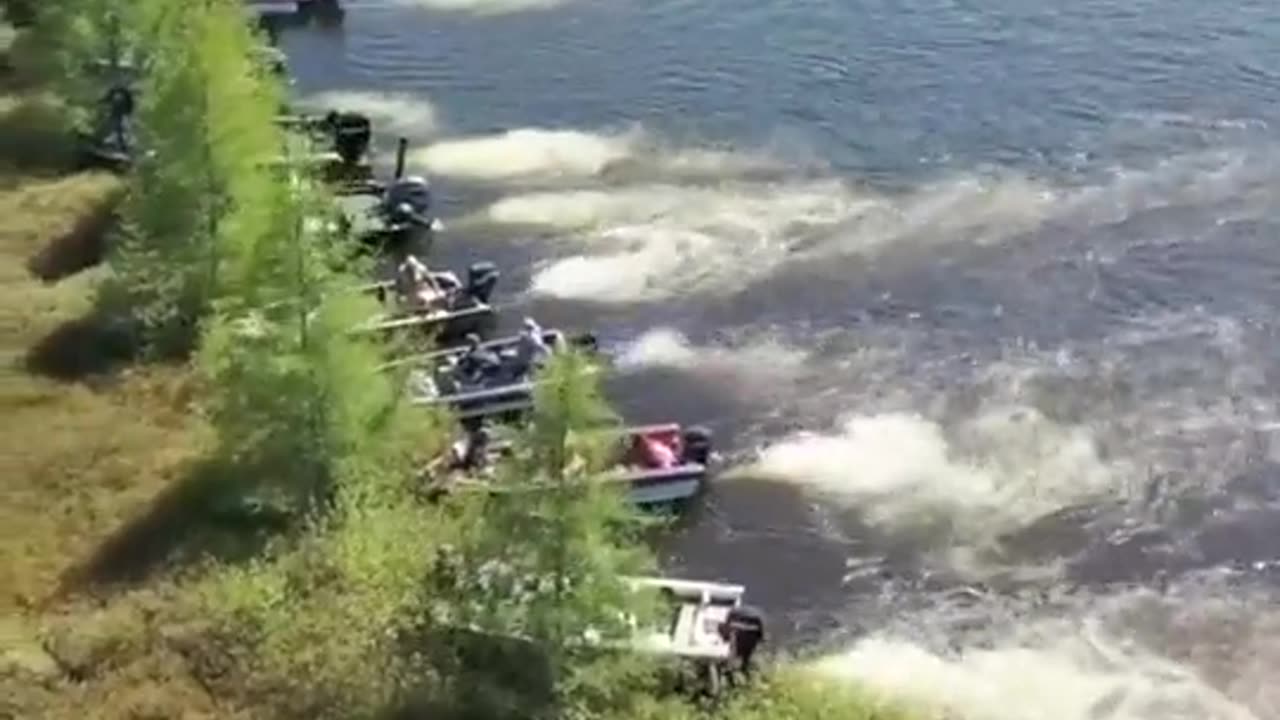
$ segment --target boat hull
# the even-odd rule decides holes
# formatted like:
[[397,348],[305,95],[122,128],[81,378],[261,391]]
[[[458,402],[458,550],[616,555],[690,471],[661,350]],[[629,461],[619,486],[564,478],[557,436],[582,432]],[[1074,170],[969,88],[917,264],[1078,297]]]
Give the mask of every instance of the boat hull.
[[628,487],[628,499],[635,504],[643,506],[672,505],[685,502],[697,497],[704,491],[709,473],[705,466],[696,464],[687,464],[672,469],[629,473],[620,478],[620,482],[625,482]]

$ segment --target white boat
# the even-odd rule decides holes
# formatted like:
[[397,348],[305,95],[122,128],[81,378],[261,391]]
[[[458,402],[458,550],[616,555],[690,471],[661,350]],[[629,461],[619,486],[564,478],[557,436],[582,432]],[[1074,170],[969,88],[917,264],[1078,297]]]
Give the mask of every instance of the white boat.
[[741,607],[746,588],[741,585],[667,578],[629,578],[628,583],[636,590],[656,591],[668,597],[669,609],[665,625],[637,632],[631,647],[639,651],[652,654],[671,655],[693,660],[727,661],[733,657],[734,651],[730,634],[723,630],[729,621],[731,612]]
[[304,5],[308,4],[308,0],[245,0],[245,5],[248,10],[261,16],[284,15],[290,15],[300,12]]
[[264,18],[299,15],[312,12],[327,13],[334,14],[340,12],[340,2],[336,0],[244,0],[245,9],[251,13]]

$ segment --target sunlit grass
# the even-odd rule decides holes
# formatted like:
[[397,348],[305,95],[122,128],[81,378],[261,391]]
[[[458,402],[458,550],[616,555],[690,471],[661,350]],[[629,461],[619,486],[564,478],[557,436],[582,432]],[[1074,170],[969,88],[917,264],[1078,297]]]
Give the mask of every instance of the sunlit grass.
[[60,577],[90,556],[100,543],[142,510],[181,473],[199,446],[188,406],[182,370],[171,368],[133,369],[112,376],[103,340],[92,321],[94,288],[104,271],[95,268],[47,285],[31,273],[32,258],[53,256],[72,266],[97,239],[85,237],[86,223],[119,188],[116,179],[102,175],[77,175],[51,180],[23,180],[9,174],[0,193],[0,411],[5,419],[0,445],[0,573],[3,577],[0,613],[44,602],[58,590]]

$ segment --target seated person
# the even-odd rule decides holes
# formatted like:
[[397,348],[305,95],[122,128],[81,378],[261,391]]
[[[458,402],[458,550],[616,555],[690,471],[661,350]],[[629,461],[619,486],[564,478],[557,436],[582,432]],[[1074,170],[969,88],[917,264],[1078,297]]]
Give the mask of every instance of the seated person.
[[410,312],[423,312],[437,308],[448,300],[448,291],[439,284],[425,265],[416,256],[409,254],[397,269],[397,286],[402,299]]
[[539,367],[552,352],[543,339],[543,331],[536,321],[526,316],[524,320],[524,326],[517,341],[514,354],[514,364],[519,375],[524,375]]
[[491,350],[482,347],[479,336],[474,333],[469,333],[466,337],[467,346],[464,353],[458,360],[456,366],[457,373],[464,383],[476,384],[493,375],[502,365],[500,358]]
[[486,461],[486,454],[490,438],[489,430],[482,426],[469,433],[454,446],[454,455],[451,469],[471,472],[480,468]]
[[679,465],[679,459],[674,449],[660,438],[649,435],[642,435],[637,438],[637,448],[640,460],[647,469],[668,469]]

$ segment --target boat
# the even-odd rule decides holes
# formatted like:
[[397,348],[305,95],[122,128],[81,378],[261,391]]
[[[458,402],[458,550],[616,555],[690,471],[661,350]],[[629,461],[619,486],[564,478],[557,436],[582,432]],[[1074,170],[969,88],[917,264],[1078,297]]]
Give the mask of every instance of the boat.
[[127,84],[122,83],[111,86],[102,100],[99,115],[92,131],[77,133],[80,164],[86,168],[99,168],[117,172],[125,172],[132,164],[136,139],[131,120],[135,104],[134,94]]
[[[463,367],[471,347],[450,351],[441,362],[431,367],[414,369],[409,374],[410,399],[413,404],[425,406],[447,406],[464,425],[473,425],[486,419],[517,420],[532,410],[537,382],[533,375],[535,366],[514,352],[500,353],[483,349],[478,338],[472,338],[475,351],[482,353],[484,366],[473,374],[469,368]],[[566,345],[554,345],[547,348],[553,352],[563,349]]]
[[[445,291],[438,305],[424,310],[398,310],[376,317],[353,330],[357,333],[373,333],[392,334],[408,331],[413,331],[431,335],[438,344],[456,343],[472,333],[485,338],[491,333],[497,321],[497,312],[490,300],[500,275],[492,261],[475,262],[468,268],[466,285],[462,284],[453,272],[430,272],[432,279]],[[404,303],[399,298],[391,299],[391,286],[386,283],[378,283],[361,289],[376,293],[383,302]]]
[[664,624],[637,632],[633,647],[644,652],[673,655],[679,657],[726,661],[733,657],[734,649],[728,633],[721,632],[720,627],[728,622],[733,611],[742,608],[746,587],[736,584],[655,577],[627,578],[628,585],[634,590],[641,592],[656,592],[665,602]]
[[[382,365],[379,369],[388,370],[400,367],[411,366],[429,368],[455,361],[467,352],[467,347],[462,344],[427,352],[414,354],[395,359]],[[604,359],[596,336],[589,332],[570,334],[557,329],[541,330],[541,339],[548,348],[573,348],[587,352],[597,359]],[[479,348],[496,353],[501,356],[514,353],[522,338],[521,334],[514,334],[484,341],[479,344]],[[378,283],[378,289],[385,291],[390,290],[391,283]]]
[[[699,676],[692,690],[705,695],[718,696],[724,688],[724,680],[750,669],[751,659],[765,637],[763,613],[743,603],[746,591],[743,585],[662,577],[623,577],[622,582],[636,595],[656,595],[660,605],[657,622],[643,622],[628,613],[618,617],[622,631],[617,639],[606,639],[598,628],[588,627],[563,639],[565,643],[581,652],[606,654],[630,653],[659,658],[678,666],[693,667]],[[494,690],[516,688],[519,699],[526,706],[537,704],[549,707],[554,698],[554,676],[545,647],[526,633],[496,631],[474,623],[443,623],[428,630],[427,646],[448,653],[452,661],[467,669],[475,679],[486,678]],[[458,559],[447,552],[437,555],[437,577],[457,577],[460,566]]]
[[[709,484],[717,460],[710,431],[702,427],[685,428],[675,423],[627,427],[620,432],[615,452],[616,466],[604,473],[605,481],[625,484],[628,500],[641,508],[684,504],[702,494]],[[546,487],[532,485],[499,489],[483,477],[485,469],[512,450],[510,442],[489,439],[487,428],[476,428],[454,444],[439,480],[432,485],[432,493],[450,492],[456,490],[498,492],[535,491]],[[654,462],[644,445],[648,442],[658,442],[670,449],[673,461],[665,464]],[[478,477],[466,478],[464,472],[480,473]]]
[[672,658],[694,664],[700,671],[706,692],[714,696],[720,693],[725,677],[750,671],[752,657],[765,638],[764,616],[760,611],[743,603],[746,590],[743,585],[660,577],[626,578],[629,586],[638,592],[656,592],[664,601],[662,624],[645,628],[637,627],[629,646],[635,652]]
[[436,234],[443,229],[442,223],[433,214],[431,188],[425,177],[404,175],[407,138],[401,138],[398,145],[394,177],[389,183],[368,180],[339,192],[337,200],[341,210],[342,230],[365,247],[383,249],[413,248],[424,254],[429,253]]
[[244,0],[245,9],[259,18],[267,20],[316,17],[323,19],[340,19],[344,13],[339,0]]
[[323,114],[287,114],[278,116],[276,122],[283,127],[303,133],[318,146],[328,148],[313,153],[307,158],[311,165],[319,167],[322,176],[337,195],[380,192],[382,188],[373,178],[373,171],[369,158],[373,134],[371,120],[365,114],[350,112],[330,111]]

